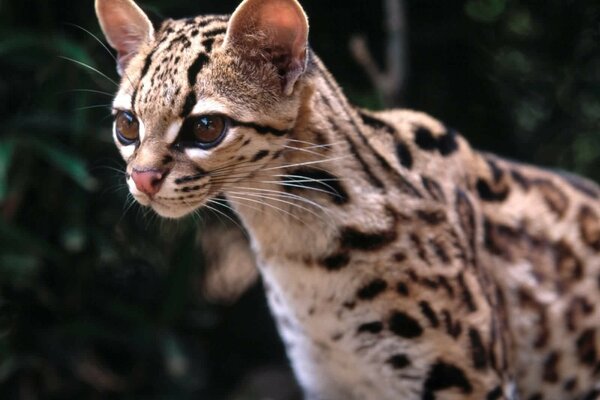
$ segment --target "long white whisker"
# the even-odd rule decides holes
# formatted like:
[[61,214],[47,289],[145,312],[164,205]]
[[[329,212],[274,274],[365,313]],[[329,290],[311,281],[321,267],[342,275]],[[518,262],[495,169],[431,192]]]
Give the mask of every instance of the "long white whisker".
[[78,65],[93,71],[97,73],[118,87],[118,83],[97,69],[89,65],[74,59],[64,56],[59,56],[59,58],[72,62]]
[[[117,59],[111,51],[104,43],[103,41],[90,31],[79,25],[71,23],[67,23],[67,25],[69,25],[79,29],[87,33],[88,34],[98,42],[107,52],[110,56],[115,62],[115,63],[119,63]],[[133,82],[132,81],[126,73],[124,70],[124,73],[126,77],[132,86],[133,86]]]
[[319,218],[323,216],[306,207],[300,205],[293,202],[284,200],[278,197],[281,196],[275,196],[270,194],[260,193],[256,193],[238,192],[232,191],[228,193],[240,195],[251,196],[255,197],[268,199],[297,208],[304,211],[309,213]]

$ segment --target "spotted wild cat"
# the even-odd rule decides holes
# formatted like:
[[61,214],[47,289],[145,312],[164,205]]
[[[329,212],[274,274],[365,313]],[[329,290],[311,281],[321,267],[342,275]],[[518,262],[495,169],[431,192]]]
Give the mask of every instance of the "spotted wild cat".
[[308,44],[308,21],[297,0],[244,0],[231,17],[211,15],[179,20],[167,20],[155,26],[132,0],[96,0],[96,11],[107,40],[117,51],[122,81],[114,102],[114,139],[127,164],[127,184],[137,201],[167,218],[178,218],[225,197],[236,211],[248,232],[272,310],[295,372],[308,400],[362,399],[447,400],[457,399],[592,400],[600,398],[600,188],[586,180],[504,160],[475,150],[452,129],[422,113],[405,110],[371,112],[353,107]]

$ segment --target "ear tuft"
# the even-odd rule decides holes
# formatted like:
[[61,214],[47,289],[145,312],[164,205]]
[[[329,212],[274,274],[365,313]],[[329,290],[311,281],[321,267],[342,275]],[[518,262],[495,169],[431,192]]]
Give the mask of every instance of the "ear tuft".
[[102,30],[108,42],[117,52],[117,71],[122,75],[127,65],[131,59],[138,51],[141,45],[152,40],[154,35],[154,29],[150,20],[137,4],[131,0],[96,0],[95,5],[96,13]]
[[268,58],[277,68],[283,80],[283,90],[286,95],[292,95],[295,83],[304,72],[306,68],[308,43],[308,20],[302,8],[297,0],[244,0],[232,15],[226,35],[225,46],[239,47],[244,53],[253,54],[257,51]]

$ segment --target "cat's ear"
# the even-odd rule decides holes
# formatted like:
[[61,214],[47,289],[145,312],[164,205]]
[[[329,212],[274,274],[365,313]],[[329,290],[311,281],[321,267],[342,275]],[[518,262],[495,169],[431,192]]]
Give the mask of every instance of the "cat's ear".
[[117,50],[117,71],[122,75],[127,65],[131,59],[138,51],[141,45],[152,40],[154,33],[154,29],[150,20],[137,4],[130,0],[96,0],[95,5],[96,13],[102,30],[110,46]]
[[251,54],[258,52],[269,59],[278,69],[283,81],[284,92],[289,95],[293,92],[294,84],[306,69],[308,42],[308,21],[306,15],[297,0],[244,0],[231,17],[225,40],[225,46],[239,47],[244,52]]

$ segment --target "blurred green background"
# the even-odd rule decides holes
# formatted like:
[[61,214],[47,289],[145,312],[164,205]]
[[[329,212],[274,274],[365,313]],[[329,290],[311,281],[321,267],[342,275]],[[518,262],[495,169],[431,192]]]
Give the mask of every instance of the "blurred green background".
[[[198,288],[204,265],[194,235],[203,220],[199,218],[168,224],[131,203],[121,173],[123,165],[111,140],[109,106],[117,77],[111,57],[87,31],[100,35],[91,1],[43,0],[0,0],[0,399],[219,399],[298,398],[259,286],[252,289],[233,306],[214,305],[204,301]],[[429,112],[460,130],[477,147],[548,167],[568,169],[600,181],[600,4],[595,0],[538,0],[526,1],[488,0],[406,0],[406,83],[400,90],[400,105]],[[378,109],[384,105],[362,68],[352,59],[348,44],[352,34],[365,34],[376,60],[384,60],[385,38],[382,3],[359,0],[302,0],[311,21],[311,43],[355,103]],[[201,13],[229,13],[237,6],[237,0],[146,0],[143,7],[161,16],[183,17]],[[62,57],[84,62],[108,76],[104,77]]]

